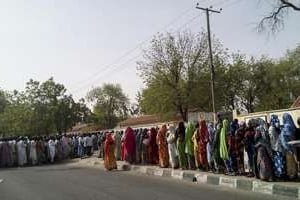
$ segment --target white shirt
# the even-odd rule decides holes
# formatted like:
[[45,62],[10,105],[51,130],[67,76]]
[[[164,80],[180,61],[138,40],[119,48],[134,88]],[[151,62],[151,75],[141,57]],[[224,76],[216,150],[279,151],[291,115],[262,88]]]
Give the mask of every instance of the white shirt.
[[93,141],[91,137],[89,136],[87,136],[86,139],[86,145],[90,147],[93,146]]

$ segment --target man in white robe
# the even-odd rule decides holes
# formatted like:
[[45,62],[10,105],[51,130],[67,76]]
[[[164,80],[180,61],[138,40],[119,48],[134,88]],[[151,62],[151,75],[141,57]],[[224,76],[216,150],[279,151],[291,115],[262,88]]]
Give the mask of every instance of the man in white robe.
[[37,163],[37,155],[36,148],[36,144],[35,140],[31,140],[30,143],[30,160],[32,165],[36,165]]
[[54,161],[56,148],[56,144],[54,140],[53,139],[52,137],[48,142],[49,150],[50,158],[50,162],[53,163]]
[[27,164],[27,160],[26,145],[23,140],[24,139],[20,139],[17,143],[18,160],[18,165],[21,166],[25,166],[23,165]]

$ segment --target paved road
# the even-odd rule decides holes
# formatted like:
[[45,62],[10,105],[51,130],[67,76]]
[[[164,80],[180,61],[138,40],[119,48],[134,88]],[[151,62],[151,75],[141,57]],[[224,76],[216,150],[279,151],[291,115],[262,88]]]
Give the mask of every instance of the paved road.
[[282,200],[288,198],[274,197],[272,196],[238,191],[234,190],[217,188],[212,186],[202,185],[157,177],[153,177],[136,175],[131,172],[124,172],[120,171],[110,172],[94,169],[79,168],[62,165],[56,165],[54,166],[49,166],[25,168],[7,169],[0,169],[0,179],[4,179],[0,186],[0,199],[3,200],[90,200],[98,199],[105,200],[161,200],[187,200],[191,199],[226,200],[233,200],[237,199],[242,200],[260,200],[278,199]]

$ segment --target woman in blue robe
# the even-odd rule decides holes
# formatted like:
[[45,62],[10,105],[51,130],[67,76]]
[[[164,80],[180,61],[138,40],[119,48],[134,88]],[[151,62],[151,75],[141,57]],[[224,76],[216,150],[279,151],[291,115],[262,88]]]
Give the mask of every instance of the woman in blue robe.
[[270,143],[272,149],[273,155],[273,166],[274,176],[277,178],[283,178],[285,174],[285,159],[284,159],[282,147],[281,147],[279,138],[280,134],[280,123],[279,119],[277,115],[271,115],[269,131]]
[[258,120],[259,125],[256,129],[255,138],[255,173],[256,177],[262,180],[267,181],[272,181],[273,175],[273,170],[272,151],[269,142],[267,131],[267,127],[266,123],[262,120]]
[[291,145],[287,143],[295,139],[296,127],[292,118],[290,114],[288,113],[284,113],[283,116],[283,127],[281,131],[280,137],[280,141],[283,148],[286,159],[286,172],[287,178],[291,179],[295,179],[297,176],[297,170],[296,157],[296,153],[295,148]]

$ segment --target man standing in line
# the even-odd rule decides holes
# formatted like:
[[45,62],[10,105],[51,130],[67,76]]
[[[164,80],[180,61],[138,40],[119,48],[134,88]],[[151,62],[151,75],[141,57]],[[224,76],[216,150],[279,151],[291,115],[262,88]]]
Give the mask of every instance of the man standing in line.
[[83,134],[83,141],[82,139],[83,145],[83,151],[82,158],[84,158],[87,154],[87,134],[85,134],[87,133]]
[[91,134],[88,134],[86,138],[86,149],[87,153],[86,153],[89,158],[92,154],[93,138],[92,140]]

